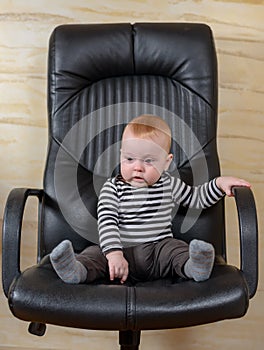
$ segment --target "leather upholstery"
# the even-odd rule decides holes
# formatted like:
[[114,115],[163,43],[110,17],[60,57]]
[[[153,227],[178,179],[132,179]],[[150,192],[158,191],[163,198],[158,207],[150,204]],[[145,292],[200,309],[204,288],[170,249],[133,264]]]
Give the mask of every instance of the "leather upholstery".
[[[58,27],[51,36],[49,60],[49,109],[50,145],[44,183],[46,204],[43,218],[44,236],[46,253],[50,252],[53,247],[66,237],[74,241],[77,250],[81,249],[88,243],[76,236],[75,232],[88,239],[85,233],[87,227],[96,230],[93,220],[89,220],[86,210],[95,218],[97,196],[94,192],[94,180],[102,184],[106,178],[115,173],[119,157],[119,143],[124,125],[135,116],[144,112],[160,115],[166,119],[172,128],[173,138],[174,169],[186,182],[200,184],[220,174],[216,147],[217,99],[217,66],[213,40],[210,28],[201,24],[139,23],[138,24],[70,25]],[[219,203],[216,207],[209,209],[183,237],[188,241],[198,232],[201,238],[212,242],[219,254],[225,255],[223,212],[223,203]],[[55,197],[54,172],[59,166],[63,175],[61,182],[70,182],[76,167],[78,163],[78,192],[73,191],[63,195],[63,203],[71,202],[71,206],[63,209],[68,212],[61,217],[57,209],[59,199]],[[182,208],[174,220],[175,236],[178,236],[187,213]],[[99,156],[113,145],[117,145],[97,168]],[[79,123],[74,140],[63,144],[66,137]],[[62,143],[65,152],[59,163],[57,154]],[[201,172],[203,156],[205,160],[207,169]],[[195,135],[197,142],[189,134],[187,128]],[[80,192],[84,206],[78,203]],[[71,217],[72,221],[65,222],[65,217]],[[88,145],[83,145],[83,140],[87,140]],[[73,219],[78,216],[79,222]]]
[[152,282],[140,283],[135,286],[112,284],[105,282],[88,285],[66,285],[60,281],[54,273],[49,263],[49,259],[45,258],[40,265],[26,270],[10,289],[11,311],[19,318],[26,321],[34,320],[36,322],[86,329],[119,330],[140,330],[165,329],[192,326],[222,320],[226,318],[235,318],[243,316],[246,312],[248,307],[248,293],[243,275],[238,269],[220,262],[215,267],[212,278],[205,283],[196,283],[192,281],[160,280]]
[[[55,29],[50,39],[48,80],[49,145],[44,180],[44,189],[38,192],[14,190],[9,198],[5,214],[2,245],[19,258],[20,224],[28,195],[37,195],[40,201],[39,252],[40,263],[21,273],[19,262],[3,251],[3,277],[4,287],[13,315],[24,320],[80,328],[128,331],[151,329],[159,329],[190,326],[243,316],[247,310],[250,296],[254,295],[257,283],[257,262],[248,270],[251,253],[257,255],[257,240],[252,241],[250,253],[245,255],[248,262],[243,266],[251,273],[244,274],[242,270],[226,264],[225,259],[224,201],[201,213],[185,233],[182,229],[186,217],[195,218],[196,214],[179,207],[173,222],[174,235],[188,241],[194,238],[204,239],[213,243],[217,254],[217,263],[210,279],[202,283],[177,280],[161,280],[130,285],[112,284],[105,280],[91,285],[68,285],[59,280],[50,265],[48,254],[60,241],[69,238],[78,252],[87,245],[95,243],[91,238],[97,235],[96,219],[97,190],[106,178],[117,171],[120,139],[124,126],[132,117],[143,112],[160,115],[167,120],[173,130],[173,141],[172,150],[176,158],[170,172],[180,175],[186,182],[197,184],[220,174],[216,143],[217,119],[217,64],[213,38],[210,28],[204,24],[164,23],[138,23],[134,24],[72,25],[61,26]],[[76,177],[77,191],[68,186],[62,202],[60,197],[61,185],[70,183]],[[251,238],[246,229],[244,249]],[[248,288],[248,282],[252,273],[252,288]],[[251,218],[255,221],[253,207]],[[107,155],[99,161],[105,151]],[[245,192],[244,203],[248,199]]]

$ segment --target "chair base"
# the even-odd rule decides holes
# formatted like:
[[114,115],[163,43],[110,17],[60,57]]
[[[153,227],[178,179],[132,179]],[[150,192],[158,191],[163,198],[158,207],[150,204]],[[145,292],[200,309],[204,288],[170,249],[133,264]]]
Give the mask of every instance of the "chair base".
[[46,330],[46,325],[41,323],[36,322],[32,322],[30,324],[29,323],[28,332],[34,335],[39,336],[43,336],[45,334]]
[[[126,331],[119,331],[119,340],[120,350],[138,350],[139,348],[141,333],[141,331],[132,331],[128,330]],[[38,322],[31,322],[29,325],[28,329],[29,333],[30,333],[37,336],[42,336],[45,334],[46,330],[46,325]]]
[[129,330],[125,331],[120,331],[119,334],[119,338],[120,350],[138,350],[139,348],[140,341],[141,331],[132,331]]

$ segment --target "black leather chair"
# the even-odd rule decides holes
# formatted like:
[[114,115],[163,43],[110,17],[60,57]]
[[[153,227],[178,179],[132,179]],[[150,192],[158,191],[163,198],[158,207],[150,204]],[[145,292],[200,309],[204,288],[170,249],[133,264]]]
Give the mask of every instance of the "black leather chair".
[[[89,244],[97,244],[96,205],[98,192],[104,180],[118,171],[119,143],[124,126],[132,117],[144,113],[159,115],[167,120],[173,131],[172,151],[176,157],[170,171],[190,183],[199,184],[220,174],[216,143],[218,82],[217,77],[217,61],[212,33],[208,25],[184,23],[138,23],[134,24],[110,24],[66,25],[57,27],[50,37],[48,79],[49,142],[43,189],[33,189],[21,188],[12,190],[7,201],[3,224],[3,286],[11,310],[15,317],[30,322],[29,332],[43,336],[46,324],[96,330],[119,330],[121,349],[138,349],[141,331],[194,326],[222,320],[242,317],[247,312],[249,301],[255,294],[258,278],[258,252],[256,211],[252,191],[247,188],[233,188],[238,211],[241,258],[240,268],[227,264],[226,259],[224,200],[208,210],[198,211],[179,208],[173,220],[174,235],[188,241],[198,238],[211,242],[216,249],[216,262],[211,278],[207,281],[199,283],[177,279],[133,284],[129,281],[124,285],[102,281],[88,285],[69,285],[62,282],[51,268],[48,254],[61,241],[66,238],[72,241],[77,253]],[[22,272],[20,268],[20,251],[21,229],[26,201],[31,195],[39,199],[38,263]]]

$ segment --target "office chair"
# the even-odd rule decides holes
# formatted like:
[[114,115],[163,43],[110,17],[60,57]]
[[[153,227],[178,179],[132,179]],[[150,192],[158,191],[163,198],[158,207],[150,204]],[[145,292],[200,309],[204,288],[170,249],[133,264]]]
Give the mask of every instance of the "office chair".
[[[173,220],[173,236],[190,242],[194,237],[213,243],[216,253],[215,265],[210,279],[200,283],[179,278],[133,283],[129,281],[123,285],[116,281],[100,280],[95,283],[74,285],[66,284],[58,278],[50,263],[49,254],[56,245],[65,239],[70,239],[77,253],[88,245],[97,244],[96,205],[101,186],[108,177],[118,173],[120,141],[124,126],[134,117],[144,113],[158,115],[166,120],[172,129],[172,150],[174,161],[169,171],[189,184],[198,185],[221,174],[216,146],[218,85],[217,78],[217,60],[212,32],[206,24],[178,23],[111,24],[63,25],[55,28],[51,36],[49,46],[48,85],[48,108],[49,130],[47,159],[42,189],[18,188],[12,190],[7,200],[3,223],[3,288],[14,316],[29,323],[29,332],[43,336],[47,324],[93,330],[118,331],[121,350],[134,350],[139,348],[141,331],[187,327],[241,317],[247,312],[249,301],[255,294],[258,280],[258,257],[257,220],[253,194],[249,188],[233,188],[239,219],[241,266],[237,267],[228,264],[226,254],[224,199],[214,206],[206,210],[176,208]],[[20,243],[24,210],[28,197],[37,197],[39,204],[38,227],[38,260],[34,266],[20,271]]]

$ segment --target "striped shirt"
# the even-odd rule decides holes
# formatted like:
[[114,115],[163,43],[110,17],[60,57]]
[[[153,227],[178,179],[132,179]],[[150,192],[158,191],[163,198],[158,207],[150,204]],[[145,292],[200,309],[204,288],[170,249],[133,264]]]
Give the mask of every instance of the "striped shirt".
[[123,181],[121,175],[107,180],[100,193],[98,204],[98,220],[99,240],[101,249],[105,253],[112,250],[121,250],[126,247],[143,243],[157,241],[167,237],[173,237],[171,228],[172,216],[172,210],[177,205],[199,209],[204,209],[213,205],[225,195],[216,185],[216,179],[199,186],[189,186],[180,179],[172,177],[169,173],[165,172],[158,181],[152,186],[141,188],[134,187]]

